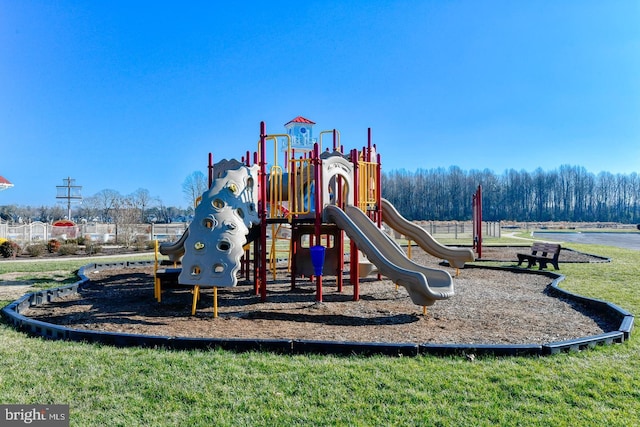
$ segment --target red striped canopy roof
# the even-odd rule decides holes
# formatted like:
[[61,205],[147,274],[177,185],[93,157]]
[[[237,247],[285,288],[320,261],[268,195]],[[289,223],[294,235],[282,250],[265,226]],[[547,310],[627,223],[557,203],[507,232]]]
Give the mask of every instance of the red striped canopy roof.
[[297,116],[297,117],[286,123],[284,126],[286,126],[292,123],[297,123],[310,124],[312,125],[316,123],[312,121],[301,116]]
[[12,183],[2,176],[0,176],[0,189],[4,189],[12,187],[13,185]]

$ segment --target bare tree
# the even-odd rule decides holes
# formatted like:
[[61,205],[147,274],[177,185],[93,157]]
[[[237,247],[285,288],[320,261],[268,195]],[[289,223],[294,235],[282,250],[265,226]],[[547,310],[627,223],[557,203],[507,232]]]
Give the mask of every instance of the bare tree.
[[97,200],[97,204],[102,212],[102,221],[108,222],[114,218],[111,218],[113,207],[122,197],[118,191],[111,189],[104,189],[99,192],[94,196]]
[[83,198],[82,202],[78,210],[78,216],[87,220],[91,221],[97,218],[100,214],[100,200],[96,196],[92,196]]
[[136,208],[140,211],[139,222],[142,223],[148,222],[146,220],[146,215],[147,211],[150,207],[154,200],[150,193],[147,189],[139,188],[133,193],[130,197],[135,208]]
[[122,243],[128,246],[135,240],[135,224],[137,224],[140,217],[139,210],[135,205],[132,196],[121,196],[114,199],[114,202],[112,208],[112,216],[116,226],[116,240],[118,243]]
[[194,207],[198,198],[202,195],[207,188],[207,179],[204,174],[200,171],[196,171],[191,174],[187,176],[182,185],[183,193],[190,206]]
[[49,222],[64,218],[68,215],[68,211],[61,206],[59,205],[55,205],[49,208],[48,207],[49,217]]
[[3,205],[5,206],[0,206],[0,218],[6,221],[15,221],[17,217],[16,212],[17,206],[15,205]]

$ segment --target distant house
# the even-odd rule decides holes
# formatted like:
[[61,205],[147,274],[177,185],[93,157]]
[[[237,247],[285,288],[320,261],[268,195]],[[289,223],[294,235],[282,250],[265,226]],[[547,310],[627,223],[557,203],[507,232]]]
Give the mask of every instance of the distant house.
[[13,184],[5,178],[2,176],[0,176],[0,191],[5,190],[9,188],[13,187]]

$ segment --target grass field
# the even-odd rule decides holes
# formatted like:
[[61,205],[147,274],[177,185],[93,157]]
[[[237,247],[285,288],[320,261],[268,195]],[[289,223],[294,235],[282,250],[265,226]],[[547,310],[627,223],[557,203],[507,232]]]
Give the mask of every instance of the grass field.
[[[302,425],[306,426],[343,425],[368,426],[387,425],[480,426],[631,426],[640,424],[640,344],[635,330],[629,342],[581,352],[543,357],[476,358],[475,362],[459,357],[422,356],[415,358],[311,356],[284,356],[265,353],[235,353],[220,351],[171,351],[160,349],[120,348],[26,337],[3,322],[0,326],[0,403],[61,403],[70,405],[72,426],[114,425],[119,426]],[[575,249],[613,258],[611,264],[564,264],[561,270],[567,277],[562,286],[577,293],[610,301],[635,314],[640,313],[640,296],[637,291],[640,269],[638,252],[601,246],[568,245]],[[0,263],[0,273],[22,269],[26,275],[38,271],[67,269],[70,273],[82,263]]]

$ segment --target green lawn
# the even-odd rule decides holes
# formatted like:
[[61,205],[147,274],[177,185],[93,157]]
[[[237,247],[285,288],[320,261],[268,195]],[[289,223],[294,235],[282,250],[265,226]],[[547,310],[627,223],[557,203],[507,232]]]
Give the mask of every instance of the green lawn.
[[[158,349],[122,348],[29,338],[1,322],[0,327],[0,403],[65,403],[71,406],[71,426],[113,425],[127,426],[292,425],[409,425],[460,426],[529,425],[552,426],[628,426],[640,424],[640,346],[636,332],[625,344],[599,347],[588,351],[537,358],[478,358],[471,362],[465,358],[422,356],[415,358],[310,356],[284,356],[265,353],[236,353],[221,351],[170,351]],[[640,298],[637,291],[640,269],[638,252],[601,246],[569,245],[576,249],[611,257],[611,264],[563,264],[562,271],[568,277],[561,285],[574,292],[611,301],[634,314],[640,313]],[[56,263],[46,268],[74,270],[78,265]],[[0,263],[0,273],[23,266]]]

